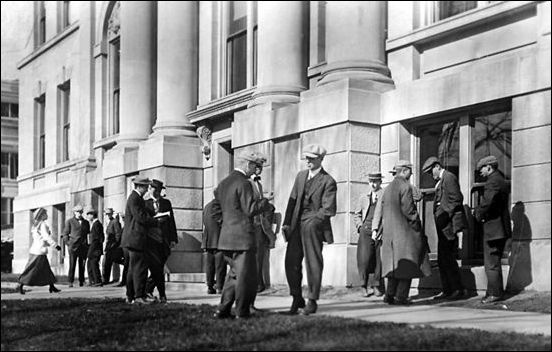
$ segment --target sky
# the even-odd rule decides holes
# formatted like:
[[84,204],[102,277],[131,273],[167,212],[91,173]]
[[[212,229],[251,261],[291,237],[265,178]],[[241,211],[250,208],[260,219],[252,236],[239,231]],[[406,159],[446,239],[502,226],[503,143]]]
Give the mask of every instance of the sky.
[[1,79],[18,79],[17,63],[29,52],[28,48],[32,45],[32,19],[33,1],[0,1],[1,13]]

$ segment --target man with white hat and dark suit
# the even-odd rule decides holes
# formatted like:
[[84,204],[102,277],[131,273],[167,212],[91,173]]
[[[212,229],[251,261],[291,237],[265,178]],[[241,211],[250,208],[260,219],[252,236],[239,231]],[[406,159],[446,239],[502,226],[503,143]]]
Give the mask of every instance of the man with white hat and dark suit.
[[[285,258],[285,265],[286,275],[293,301],[288,314],[296,314],[299,308],[304,308],[302,313],[307,315],[317,312],[317,300],[319,299],[323,267],[323,261],[322,250],[324,241],[329,244],[333,243],[333,235],[331,227],[330,218],[336,214],[336,198],[337,186],[335,181],[322,167],[322,161],[326,154],[326,150],[321,145],[309,144],[302,150],[307,162],[307,170],[303,170],[298,173],[288,201],[282,228],[283,233],[288,243]],[[308,285],[309,289],[307,305],[302,296],[302,259],[305,258]]]
[[79,271],[78,275],[80,287],[84,285],[85,277],[85,266],[88,250],[87,237],[90,231],[90,227],[89,222],[84,219],[82,215],[83,211],[83,207],[80,205],[76,205],[73,209],[74,216],[67,220],[66,221],[62,235],[68,248],[69,256],[69,274],[68,272],[69,287],[73,287],[75,268],[78,260]]

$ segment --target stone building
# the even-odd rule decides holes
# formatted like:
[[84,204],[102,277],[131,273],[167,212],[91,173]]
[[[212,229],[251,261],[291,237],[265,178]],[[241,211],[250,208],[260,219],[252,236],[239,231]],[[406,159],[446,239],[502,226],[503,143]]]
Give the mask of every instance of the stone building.
[[[398,159],[411,159],[415,165],[413,180],[426,194],[420,208],[433,253],[437,248],[431,209],[433,181],[420,173],[421,163],[430,155],[439,155],[447,168],[458,175],[467,207],[476,206],[481,185],[475,167],[478,158],[493,152],[511,185],[515,237],[508,247],[510,285],[550,291],[550,1],[452,1],[352,2],[154,1],[94,2],[34,1],[32,35],[34,45],[19,63],[21,107],[20,140],[33,141],[20,145],[19,195],[15,202],[15,272],[25,266],[31,210],[42,205],[49,210],[56,235],[74,203],[123,210],[132,177],[139,174],[163,180],[167,185],[166,193],[174,204],[180,243],[169,261],[170,272],[184,280],[201,278],[202,264],[199,246],[202,226],[202,206],[212,198],[213,188],[232,169],[235,152],[252,147],[269,155],[262,182],[267,193],[273,192],[277,211],[283,213],[296,172],[305,166],[299,155],[303,145],[317,141],[329,150],[323,165],[338,183],[338,214],[332,219],[335,243],[324,247],[324,284],[339,286],[358,284],[355,257],[357,237],[351,219],[358,197],[367,187],[368,173],[381,170],[390,182],[388,171]],[[479,225],[472,221],[470,231],[463,236],[461,256],[467,278],[478,286],[484,285]],[[280,234],[270,257],[271,283],[285,283],[284,264],[285,244]],[[51,260],[59,270],[64,270],[63,254]],[[414,284],[432,285],[431,280]]]

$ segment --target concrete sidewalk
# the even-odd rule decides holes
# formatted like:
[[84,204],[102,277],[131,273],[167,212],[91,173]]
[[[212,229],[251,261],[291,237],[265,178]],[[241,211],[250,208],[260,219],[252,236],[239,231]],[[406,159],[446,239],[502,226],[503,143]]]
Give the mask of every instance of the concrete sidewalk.
[[[367,298],[346,296],[333,299],[320,299],[318,313],[327,315],[358,319],[375,322],[386,322],[403,323],[415,325],[428,325],[439,328],[472,328],[496,332],[510,332],[551,335],[551,315],[539,313],[448,307],[433,303],[428,299],[414,300],[414,304],[410,306],[391,306],[383,303],[381,298],[372,297]],[[50,294],[47,287],[28,287],[25,296],[17,293],[7,294],[2,294],[1,300],[55,298],[124,298],[125,289],[111,286],[99,287],[80,287],[70,288],[66,285],[57,285],[62,291],[57,294]],[[209,295],[192,290],[178,291],[167,290],[167,294],[169,303],[207,304],[214,306],[220,302],[220,295]],[[288,310],[291,303],[291,297],[271,294],[267,292],[258,296],[255,304],[257,308],[278,312]],[[14,283],[2,283],[2,287],[15,287]]]

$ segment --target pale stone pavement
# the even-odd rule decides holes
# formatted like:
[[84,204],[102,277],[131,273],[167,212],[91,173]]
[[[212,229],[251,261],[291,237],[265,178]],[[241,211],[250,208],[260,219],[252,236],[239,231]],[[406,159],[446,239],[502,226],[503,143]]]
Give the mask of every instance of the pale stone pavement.
[[[372,297],[368,298],[346,296],[330,299],[320,299],[318,313],[327,315],[359,319],[368,321],[404,323],[416,325],[428,325],[439,328],[471,328],[499,332],[511,332],[551,335],[551,315],[539,313],[450,307],[442,306],[438,304],[425,304],[432,301],[428,299],[414,300],[415,304],[408,306],[391,306],[382,302],[381,298]],[[58,284],[62,292],[55,294],[50,294],[47,287],[26,287],[27,292],[24,296],[17,293],[9,294],[2,294],[1,300],[52,298],[124,298],[125,290],[111,285],[103,287],[78,287],[70,288],[66,285]],[[167,290],[168,303],[208,304],[215,306],[220,300],[220,295],[206,295],[204,286],[200,285],[184,290]],[[271,294],[269,290],[258,296],[255,304],[257,308],[273,311],[286,311],[291,303],[291,297]],[[15,283],[2,283],[2,287],[15,287]]]

